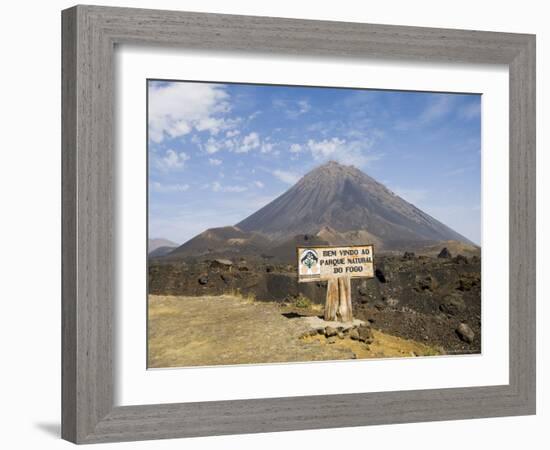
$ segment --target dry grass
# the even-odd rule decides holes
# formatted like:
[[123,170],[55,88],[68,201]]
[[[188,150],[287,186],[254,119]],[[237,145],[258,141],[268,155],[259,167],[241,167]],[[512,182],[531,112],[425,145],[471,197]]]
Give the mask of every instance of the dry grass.
[[350,338],[338,339],[332,344],[322,335],[303,338],[307,341],[316,341],[329,346],[334,347],[349,348],[355,353],[358,359],[377,358],[414,357],[421,356],[434,356],[444,354],[443,350],[414,341],[387,334],[377,330],[373,330],[374,339],[372,343],[368,345],[358,341],[351,340]]
[[[242,296],[237,291],[236,295],[201,297],[163,296],[149,296],[148,313],[148,367],[152,368],[287,362],[333,360],[365,358],[425,356],[441,353],[437,350],[420,343],[392,336],[373,330],[374,342],[368,346],[348,338],[340,339],[330,345],[323,336],[300,339],[308,329],[305,321],[291,320],[282,314],[287,310],[276,304],[256,301],[253,296]],[[300,308],[300,314],[317,315],[322,309],[322,305],[312,305],[306,310]]]
[[239,300],[240,301],[246,303],[253,303],[257,301],[256,295],[254,293],[250,292],[245,295],[237,288],[238,289],[229,289],[223,294],[226,296],[232,297]]

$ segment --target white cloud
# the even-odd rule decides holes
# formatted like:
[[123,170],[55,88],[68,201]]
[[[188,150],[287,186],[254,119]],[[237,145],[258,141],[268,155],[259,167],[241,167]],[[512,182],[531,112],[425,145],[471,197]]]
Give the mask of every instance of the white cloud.
[[254,185],[259,188],[264,188],[264,186],[265,186],[263,182],[256,180],[258,181],[254,181]]
[[171,192],[185,192],[190,188],[189,184],[163,184],[159,182],[152,182],[150,185],[150,189],[156,192],[164,193]]
[[198,131],[208,131],[212,134],[217,134],[222,128],[226,126],[226,122],[222,119],[216,119],[212,117],[207,117],[201,119],[196,122],[195,127]]
[[301,152],[303,148],[302,145],[295,143],[293,143],[290,147],[290,152],[293,153],[299,153]]
[[410,120],[400,120],[395,125],[395,129],[402,131],[427,126],[438,121],[449,114],[452,110],[455,104],[455,97],[451,94],[434,94],[436,95],[432,101],[428,105],[418,116]]
[[235,153],[246,153],[260,146],[260,139],[258,133],[254,132],[251,132],[243,138],[241,145],[235,149]]
[[216,181],[211,184],[211,187],[212,191],[217,192],[231,192],[236,193],[243,192],[247,190],[247,187],[243,186],[233,185],[220,185],[222,184]]
[[366,139],[349,141],[336,137],[315,141],[311,139],[307,142],[307,147],[310,151],[313,158],[317,161],[324,161],[333,160],[338,161],[344,164],[353,165],[359,167],[364,167],[373,161],[378,160],[380,156],[368,152],[373,141]]
[[222,164],[222,160],[213,158],[209,158],[208,160],[210,165],[217,166],[221,165]]
[[248,120],[251,121],[255,119],[255,118],[261,114],[261,111],[255,111],[255,112],[251,114],[248,116]]
[[240,134],[240,131],[238,130],[230,130],[226,132],[226,137],[230,138],[233,137],[234,137]]
[[266,142],[262,142],[260,151],[262,152],[260,153],[269,153],[273,150],[274,144]]
[[311,109],[311,107],[308,101],[304,100],[302,100],[298,102],[299,109],[298,110],[299,115],[300,114],[303,114],[307,112]]
[[218,152],[221,148],[220,143],[214,139],[213,138],[209,138],[205,145],[205,151],[209,154],[213,154]]
[[337,153],[345,151],[345,147],[346,141],[337,137],[333,137],[333,138],[320,141],[309,140],[307,145],[311,152],[313,157],[317,160],[321,160],[330,159],[334,157]]
[[288,117],[294,119],[303,114],[307,113],[311,109],[311,105],[307,100],[291,101],[278,98],[272,101],[274,107],[284,110],[284,111]]
[[295,173],[290,171],[280,170],[275,170],[271,173],[281,181],[288,184],[295,184],[301,177],[301,176]]
[[160,143],[167,137],[173,138],[188,134],[194,129],[201,131],[208,131],[212,134],[216,134],[221,130],[231,127],[232,123],[218,116],[229,111],[229,96],[222,86],[212,84],[200,83],[174,82],[172,83],[151,83],[149,90],[149,136],[152,141]]
[[168,170],[180,169],[184,167],[186,161],[191,158],[184,152],[177,152],[174,150],[170,149],[166,151],[164,156],[155,156],[154,162],[155,166],[161,170],[167,171]]

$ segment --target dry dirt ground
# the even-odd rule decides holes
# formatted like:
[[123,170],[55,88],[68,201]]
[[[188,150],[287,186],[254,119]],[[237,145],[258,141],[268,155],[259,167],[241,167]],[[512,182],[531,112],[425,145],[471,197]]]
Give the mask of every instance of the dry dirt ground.
[[159,368],[216,365],[336,360],[388,357],[408,357],[440,354],[441,350],[413,341],[389,335],[373,329],[374,340],[370,345],[349,339],[328,339],[321,335],[302,337],[310,329],[303,317],[323,314],[319,306],[307,310],[281,306],[275,303],[251,301],[241,297],[227,295],[195,297],[150,295],[148,309],[148,368]]

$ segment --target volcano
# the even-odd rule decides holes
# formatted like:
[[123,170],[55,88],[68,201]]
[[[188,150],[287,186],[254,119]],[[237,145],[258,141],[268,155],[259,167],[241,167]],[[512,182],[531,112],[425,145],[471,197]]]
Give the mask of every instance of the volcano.
[[297,243],[308,242],[312,245],[347,245],[373,243],[378,249],[391,250],[417,249],[443,241],[460,243],[477,248],[471,241],[408,202],[354,166],[347,166],[331,161],[313,170],[304,176],[292,187],[276,199],[234,226],[209,229],[195,237],[173,251],[169,256],[228,256],[253,254],[286,255],[292,259]]
[[397,195],[383,185],[353,166],[347,166],[334,162],[329,162],[309,172],[285,193],[239,223],[235,226],[244,231],[261,233],[273,240],[279,240],[286,237],[299,234],[330,234],[334,235],[360,232],[368,234],[371,240],[377,241],[387,247],[407,242],[452,240],[472,244],[469,240]]

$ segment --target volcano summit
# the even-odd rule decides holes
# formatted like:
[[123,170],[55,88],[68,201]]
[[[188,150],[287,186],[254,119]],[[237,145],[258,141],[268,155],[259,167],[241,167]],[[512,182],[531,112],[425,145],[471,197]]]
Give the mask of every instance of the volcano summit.
[[209,229],[188,241],[173,251],[169,256],[215,256],[236,254],[247,255],[263,253],[283,257],[293,255],[295,246],[307,241],[311,244],[345,245],[372,243],[380,250],[399,251],[424,247],[443,241],[452,241],[464,246],[475,248],[473,244],[466,238],[405,200],[357,168],[331,161],[309,172],[283,194],[234,226]]

